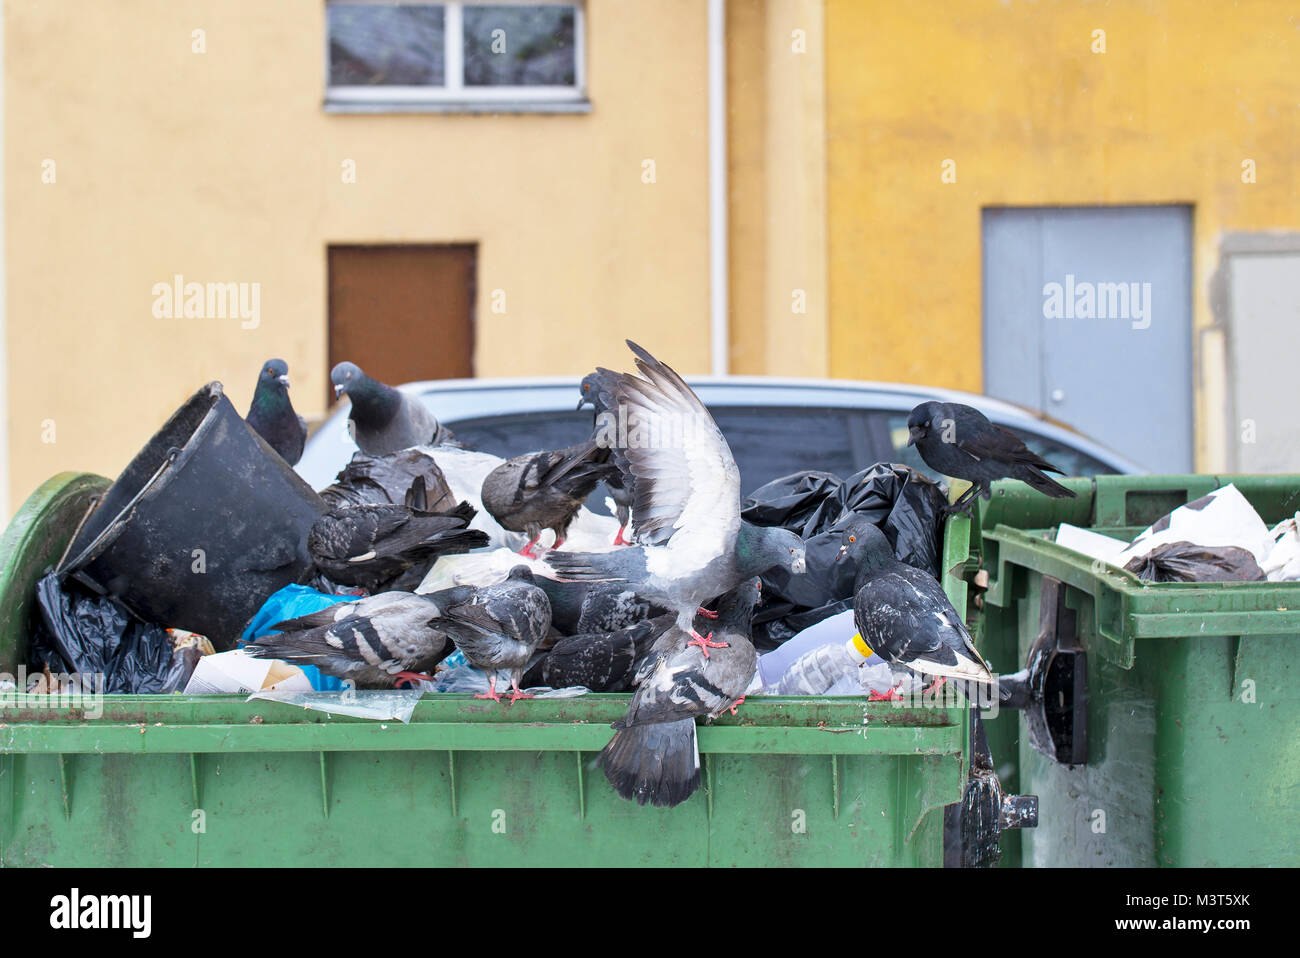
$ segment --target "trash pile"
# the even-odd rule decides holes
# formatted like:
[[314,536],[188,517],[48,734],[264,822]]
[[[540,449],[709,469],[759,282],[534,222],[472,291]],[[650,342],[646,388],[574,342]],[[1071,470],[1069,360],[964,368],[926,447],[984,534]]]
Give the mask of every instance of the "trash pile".
[[1270,529],[1234,484],[1228,484],[1167,514],[1128,542],[1062,522],[1054,540],[1059,544],[1108,565],[1131,572],[1141,580],[1155,582],[1222,582],[1287,581],[1300,579],[1300,543],[1296,529],[1300,513]]
[[[248,418],[240,419],[217,382],[204,387],[174,414],[87,514],[59,564],[37,587],[41,621],[28,652],[39,684],[58,672],[105,692],[233,693],[341,714],[408,721],[421,694],[457,692],[496,702],[603,692],[634,693],[599,762],[617,792],[642,804],[678,805],[699,786],[695,719],[713,720],[755,694],[849,694],[884,700],[947,682],[989,684],[994,680],[938,582],[943,519],[952,511],[937,483],[903,466],[881,463],[846,478],[811,470],[772,481],[743,498],[732,452],[701,401],[674,370],[631,342],[637,373],[598,369],[581,381],[581,399],[596,409],[591,438],[566,449],[543,450],[507,460],[465,448],[422,404],[343,362],[331,372],[337,393],[351,397],[350,430],[360,450],[319,495],[290,468],[302,452],[305,426],[289,404],[287,366],[277,359],[265,364]],[[1015,439],[970,409],[968,445],[1001,458],[982,461],[976,479],[1045,467]],[[603,485],[615,518],[592,513],[583,503]]]

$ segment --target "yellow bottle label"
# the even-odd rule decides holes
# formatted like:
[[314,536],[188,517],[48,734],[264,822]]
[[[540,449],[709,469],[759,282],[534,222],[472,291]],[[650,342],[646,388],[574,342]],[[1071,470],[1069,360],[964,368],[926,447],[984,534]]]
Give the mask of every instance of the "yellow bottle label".
[[874,654],[873,650],[870,648],[862,637],[860,633],[856,633],[851,639],[855,647],[864,657],[869,657]]

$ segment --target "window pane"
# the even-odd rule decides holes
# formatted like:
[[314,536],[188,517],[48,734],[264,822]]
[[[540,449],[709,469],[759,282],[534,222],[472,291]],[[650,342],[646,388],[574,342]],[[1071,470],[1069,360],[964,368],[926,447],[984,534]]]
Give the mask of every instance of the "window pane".
[[837,409],[784,407],[711,407],[711,413],[727,440],[741,474],[742,497],[774,479],[804,470],[823,470],[846,478],[858,470],[853,454],[853,411]]
[[391,5],[332,3],[327,6],[330,84],[339,86],[444,85],[444,11],[441,5]]
[[575,9],[570,6],[466,5],[463,11],[464,51],[464,86],[571,86],[575,84]]

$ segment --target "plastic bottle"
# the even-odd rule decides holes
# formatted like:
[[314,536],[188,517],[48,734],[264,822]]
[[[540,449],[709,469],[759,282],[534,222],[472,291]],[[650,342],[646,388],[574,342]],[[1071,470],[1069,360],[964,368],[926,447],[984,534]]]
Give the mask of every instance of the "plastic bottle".
[[856,633],[853,610],[851,608],[827,618],[805,629],[785,642],[777,648],[760,656],[758,670],[763,686],[769,690],[774,687],[797,660],[808,652],[825,645],[841,645]]
[[857,634],[846,642],[822,645],[803,654],[789,667],[773,690],[774,694],[803,695],[840,694],[859,694],[863,691],[859,676],[859,667],[874,655]]

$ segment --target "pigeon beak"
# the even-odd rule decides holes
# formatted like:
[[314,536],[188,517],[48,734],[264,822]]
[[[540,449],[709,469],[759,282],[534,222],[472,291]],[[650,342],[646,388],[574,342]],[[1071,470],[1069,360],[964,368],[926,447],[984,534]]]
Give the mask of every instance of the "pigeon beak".
[[841,559],[848,555],[848,545],[844,545],[837,551],[837,560]]
[[918,440],[923,437],[924,433],[920,427],[912,427],[909,431],[909,438],[907,444],[908,446],[912,446]]
[[286,389],[290,387],[290,381],[288,375],[279,376],[277,381],[285,387]]
[[335,398],[337,399],[341,396],[345,389],[345,386],[341,384],[335,384],[334,387]]
[[576,410],[580,410],[587,404],[587,400],[584,396],[584,398],[580,399],[576,407]]
[[791,571],[796,574],[806,574],[807,568],[805,553],[801,550],[797,554],[791,566]]

